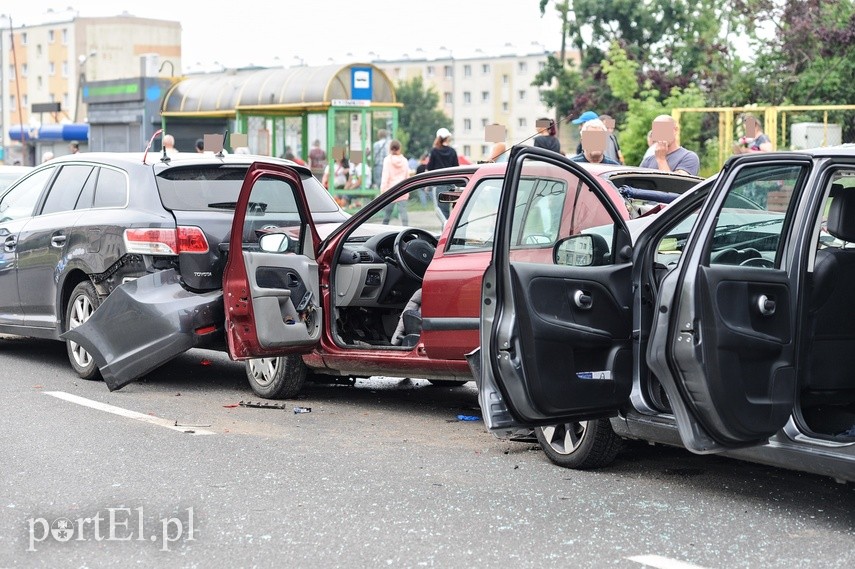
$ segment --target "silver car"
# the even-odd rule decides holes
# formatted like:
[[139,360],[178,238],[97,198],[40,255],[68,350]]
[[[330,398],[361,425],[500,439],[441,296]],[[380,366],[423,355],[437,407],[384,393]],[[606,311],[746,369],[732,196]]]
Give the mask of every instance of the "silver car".
[[[683,446],[694,453],[722,453],[746,460],[830,476],[840,481],[855,481],[855,269],[855,147],[838,147],[795,153],[763,153],[732,158],[717,177],[681,196],[655,216],[627,222],[616,216],[606,196],[584,202],[585,212],[573,204],[596,186],[587,181],[585,190],[566,188],[577,200],[565,202],[559,238],[548,261],[520,254],[510,236],[529,208],[530,194],[518,190],[516,180],[533,172],[548,179],[567,169],[585,181],[587,174],[571,162],[529,147],[513,151],[501,198],[492,262],[482,280],[481,351],[470,354],[485,422],[491,432],[502,437],[534,432],[552,462],[571,468],[595,468],[611,463],[625,438]],[[610,215],[612,223],[588,223],[592,207]]]

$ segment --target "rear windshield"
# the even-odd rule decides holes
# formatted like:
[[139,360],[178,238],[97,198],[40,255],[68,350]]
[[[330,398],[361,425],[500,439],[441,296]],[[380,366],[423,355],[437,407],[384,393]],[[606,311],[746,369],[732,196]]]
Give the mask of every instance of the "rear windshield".
[[[233,209],[238,198],[247,167],[213,165],[211,166],[177,167],[166,170],[157,176],[157,183],[163,205],[166,209],[193,211]],[[338,206],[332,197],[314,177],[308,174],[302,174],[301,179],[310,209],[314,213],[339,211]]]

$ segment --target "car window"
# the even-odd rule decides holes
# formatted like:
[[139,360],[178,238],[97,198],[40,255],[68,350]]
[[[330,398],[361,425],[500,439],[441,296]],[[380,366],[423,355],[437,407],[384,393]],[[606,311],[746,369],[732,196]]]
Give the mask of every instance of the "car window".
[[0,200],[0,222],[29,217],[33,215],[37,203],[46,184],[54,172],[56,168],[46,168],[37,172],[23,180],[7,192]]
[[284,252],[301,254],[302,250],[302,222],[297,203],[294,189],[289,182],[279,178],[268,176],[262,176],[254,183],[249,199],[243,230],[243,243],[257,243],[259,238],[266,233],[280,232],[289,235],[291,246]]
[[487,179],[479,182],[471,193],[458,219],[457,224],[449,240],[448,252],[457,251],[491,248],[502,185],[502,179]]
[[79,210],[92,208],[93,206],[96,185],[102,168],[96,168],[87,179],[79,196],[75,204],[74,209]]
[[[190,211],[213,210],[234,208],[234,204],[238,197],[248,166],[239,166],[206,165],[191,167],[176,167],[165,170],[158,175],[156,180],[162,203],[167,209]],[[339,207],[329,192],[322,187],[316,178],[309,174],[301,175],[301,181],[310,210],[314,213],[331,212],[339,212]]]
[[587,234],[584,239],[574,238],[559,257],[559,263],[580,266],[609,264],[613,262],[611,251],[616,223],[600,195],[573,172],[568,169],[534,159],[526,159],[523,165],[515,199],[511,230],[510,256],[513,260],[555,264],[553,249],[573,236]]
[[41,215],[74,210],[76,204],[83,188],[95,168],[91,166],[73,164],[62,166],[52,184],[41,211]]
[[93,207],[97,208],[118,207],[124,207],[127,203],[127,197],[128,193],[127,184],[127,178],[124,173],[111,169],[101,167],[99,173],[96,186]]
[[801,165],[762,165],[746,165],[737,174],[728,190],[727,198],[717,216],[715,229],[708,243],[709,265],[735,265],[774,268],[780,266],[781,237],[786,229],[787,213],[807,168]]
[[[439,237],[443,230],[444,218],[436,211],[435,196],[458,189],[456,181],[444,184],[434,182],[429,185],[416,187],[395,200],[392,205],[387,206],[369,218],[366,223],[405,226],[421,229]],[[453,206],[443,202],[442,206]],[[454,207],[458,207],[455,203]]]

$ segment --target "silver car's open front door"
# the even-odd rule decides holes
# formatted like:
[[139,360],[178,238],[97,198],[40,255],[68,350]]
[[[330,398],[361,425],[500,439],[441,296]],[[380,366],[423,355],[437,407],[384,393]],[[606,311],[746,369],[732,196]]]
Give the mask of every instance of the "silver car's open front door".
[[322,311],[316,255],[320,241],[312,222],[299,174],[290,167],[257,163],[249,167],[237,203],[230,237],[228,261],[224,273],[225,331],[231,357],[237,360],[305,352],[317,344],[322,330]]
[[785,424],[792,412],[796,391],[795,344],[796,285],[794,223],[800,197],[810,173],[810,162],[805,158],[790,154],[747,157],[738,159],[725,168],[699,212],[699,218],[687,240],[677,267],[664,278],[659,291],[655,321],[648,348],[647,362],[664,387],[686,448],[695,452],[706,453],[763,443]]
[[575,163],[555,153],[529,147],[518,147],[512,152],[500,201],[492,261],[485,273],[482,289],[480,358],[472,367],[479,385],[479,400],[487,427],[498,434],[512,432],[518,428],[614,415],[627,400],[632,382],[631,286],[630,239],[620,211],[597,181]]

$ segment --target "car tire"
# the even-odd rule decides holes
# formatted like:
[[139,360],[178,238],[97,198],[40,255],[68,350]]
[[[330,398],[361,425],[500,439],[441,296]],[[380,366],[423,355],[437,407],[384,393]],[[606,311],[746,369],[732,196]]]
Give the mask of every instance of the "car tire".
[[285,399],[295,397],[301,390],[306,380],[307,374],[307,367],[299,355],[284,356],[269,358],[257,358],[245,361],[246,374],[251,388],[256,395],[266,399]]
[[469,381],[455,380],[427,380],[431,385],[439,387],[459,387],[465,385]]
[[621,448],[622,440],[614,432],[608,419],[575,422],[535,428],[535,435],[541,447],[551,462],[561,467],[582,470],[604,467],[613,461]]
[[[100,304],[101,300],[93,284],[89,281],[84,281],[77,284],[71,293],[66,310],[66,330],[74,329],[88,320]],[[100,372],[91,356],[78,344],[72,341],[65,341],[70,364],[80,378],[87,380],[97,380],[101,378]]]

